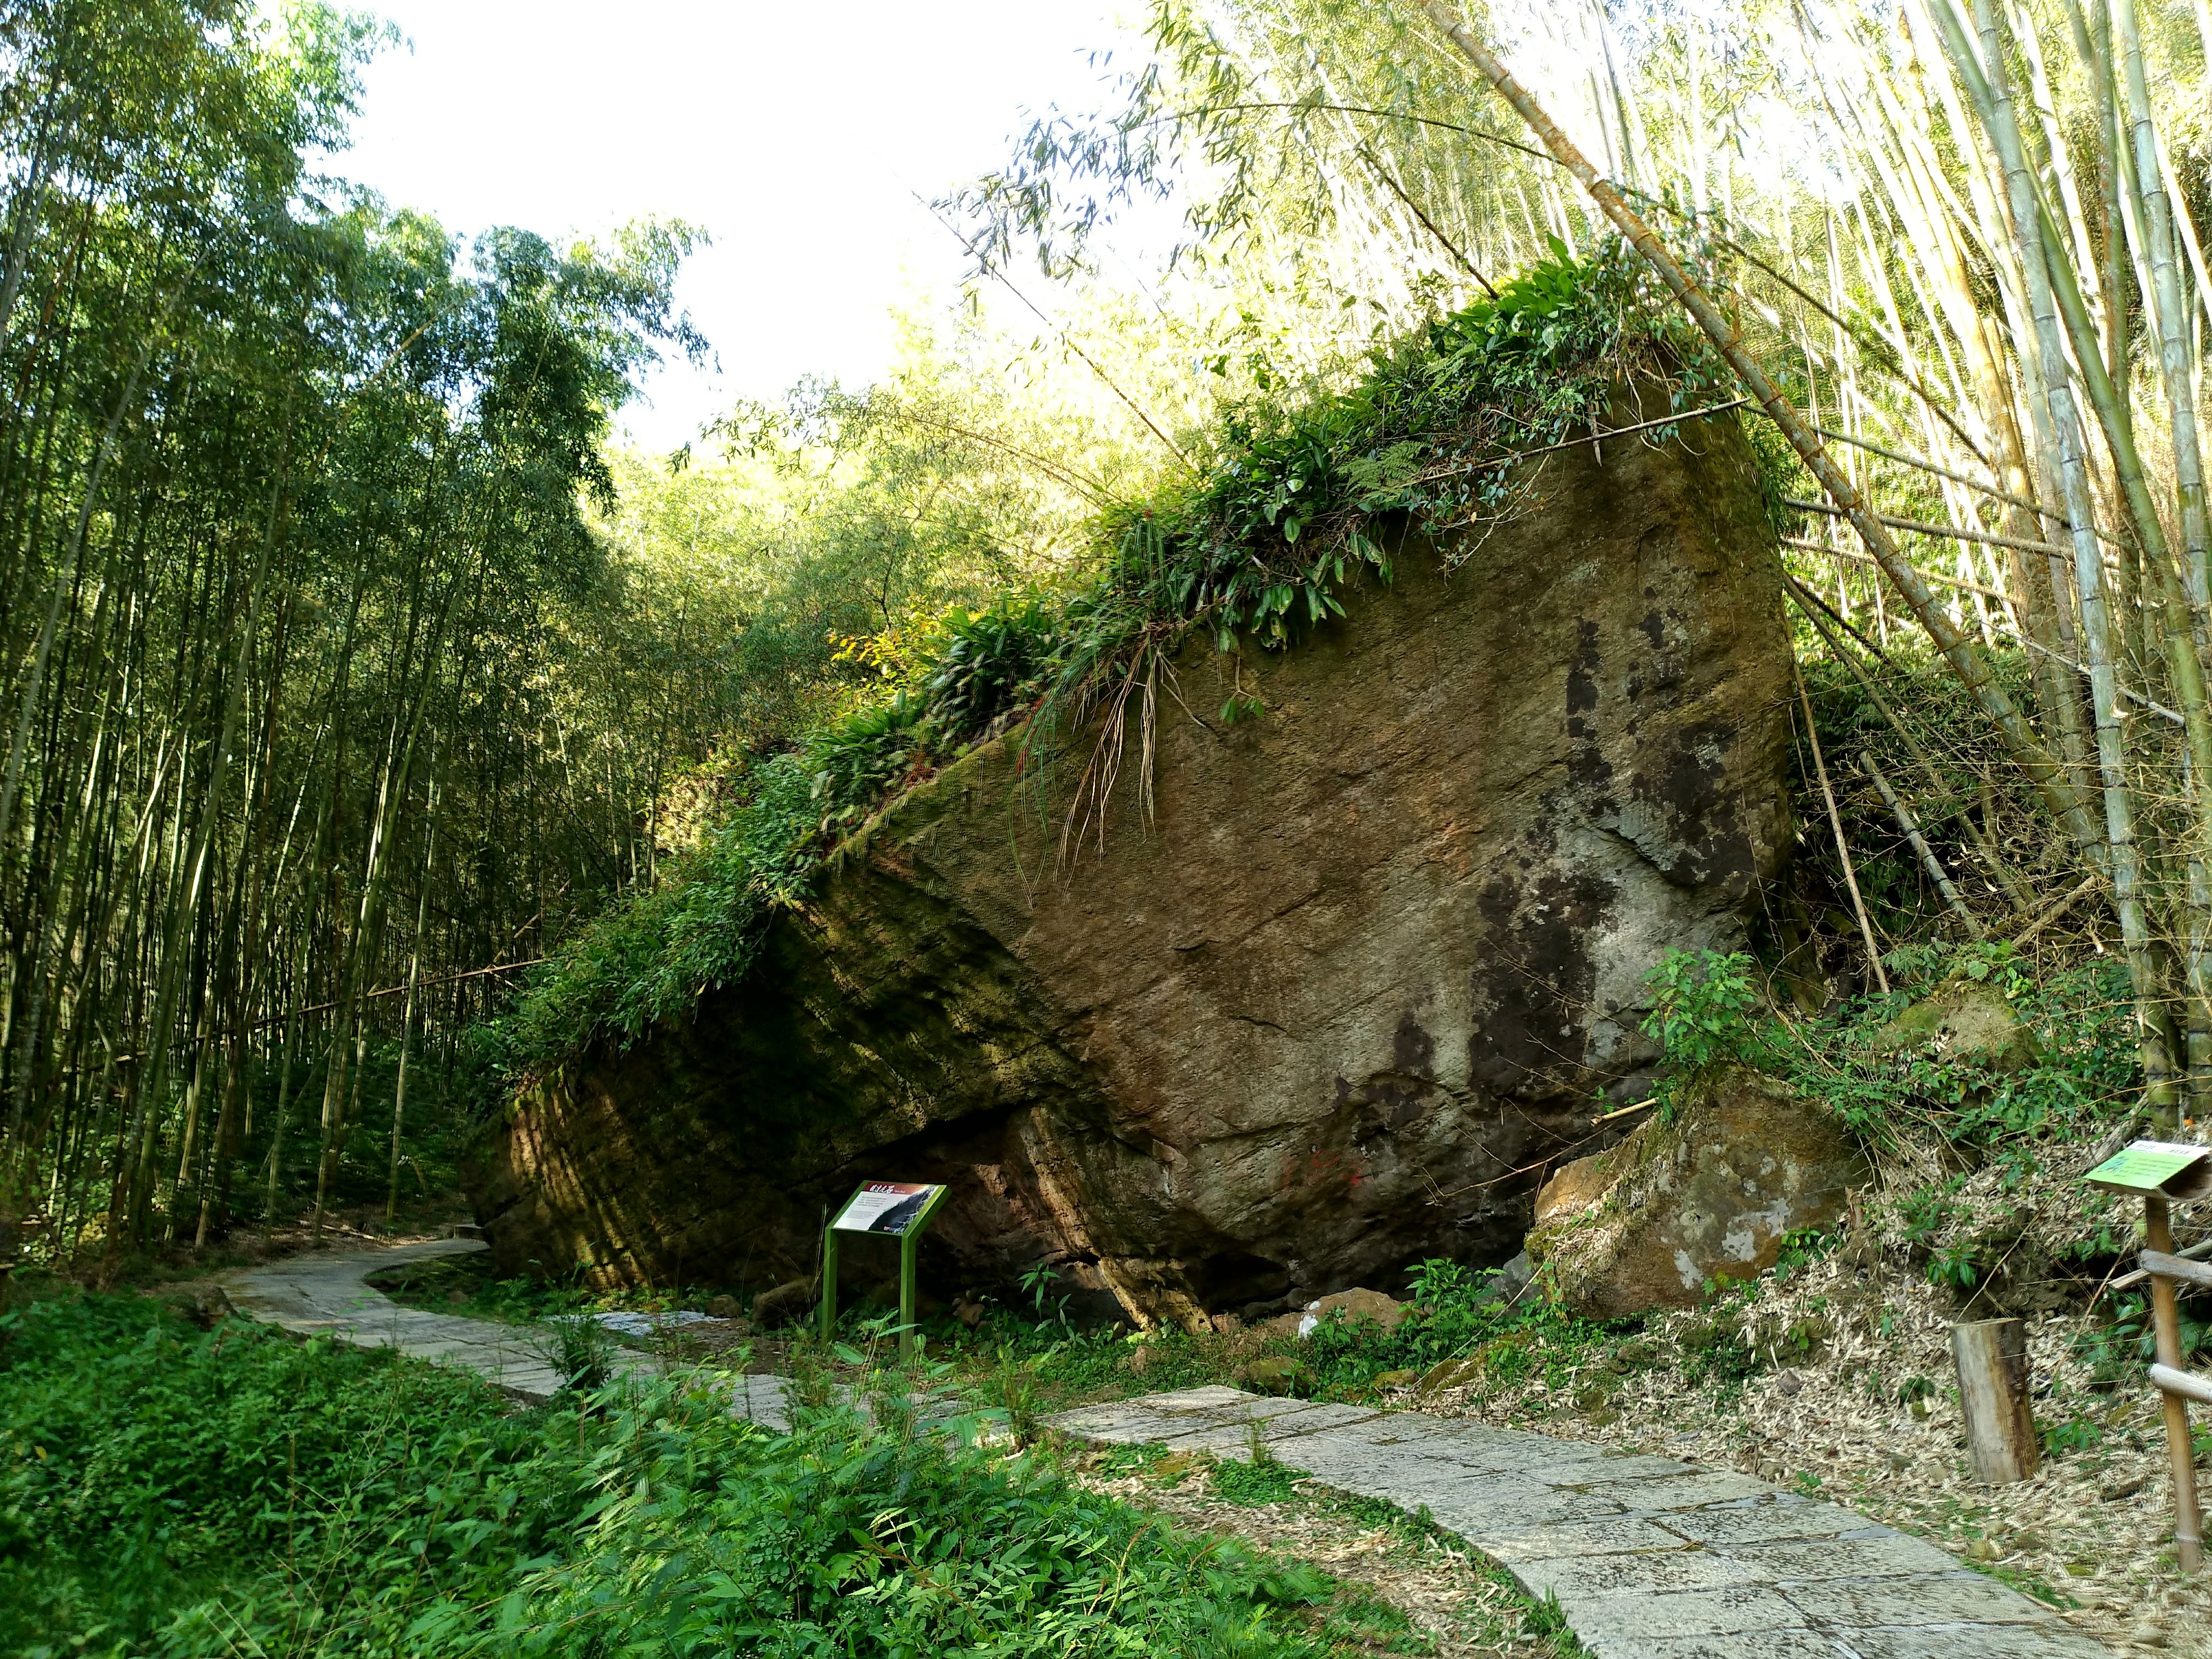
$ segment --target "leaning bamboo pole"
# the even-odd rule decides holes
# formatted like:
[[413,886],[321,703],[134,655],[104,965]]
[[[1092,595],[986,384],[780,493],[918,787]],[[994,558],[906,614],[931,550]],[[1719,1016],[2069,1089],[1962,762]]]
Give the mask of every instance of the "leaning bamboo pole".
[[[2125,738],[2105,606],[2103,561],[2092,526],[2095,516],[2077,406],[2038,190],[2014,116],[2002,38],[1990,0],[1973,0],[1981,46],[1978,53],[1948,0],[1929,0],[1929,9],[1978,122],[1996,148],[2005,179],[2012,231],[2033,326],[2058,462],[2059,482],[2074,544],[2075,580],[2088,665],[2115,904],[2138,1016],[2138,1046],[2144,1068],[2146,1097],[2156,1107],[2171,1110],[2175,1104],[2172,1042],[2152,951],[2136,829],[2140,816],[2128,775]],[[2100,368],[2094,346],[2084,370]]]
[[1728,318],[1633,210],[1467,24],[1440,0],[1423,0],[1423,9],[1447,40],[1478,69],[1655,270],[1701,328],[1844,514],[1945,659],[1991,722],[2007,750],[2088,859],[2099,861],[2100,837],[2081,800],[1994,676],[1978,648],[1947,616],[1926,582],[1802,416],[1748,352],[1739,325]]

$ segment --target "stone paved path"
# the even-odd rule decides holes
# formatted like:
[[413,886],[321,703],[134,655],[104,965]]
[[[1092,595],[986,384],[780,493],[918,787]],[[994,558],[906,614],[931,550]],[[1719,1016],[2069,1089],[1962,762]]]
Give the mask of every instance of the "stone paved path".
[[[1833,1505],[1778,1491],[1742,1475],[1458,1420],[1264,1397],[1215,1386],[1080,1409],[1050,1419],[1070,1437],[1092,1443],[1150,1443],[1246,1458],[1255,1434],[1282,1461],[1340,1490],[1419,1509],[1505,1566],[1531,1595],[1555,1595],[1571,1629],[1597,1659],[2108,1659],[2108,1651],[2026,1597],[1962,1567],[1944,1552]],[[526,1403],[549,1399],[560,1382],[527,1328],[404,1308],[363,1282],[369,1273],[408,1261],[482,1251],[480,1240],[447,1240],[305,1255],[229,1277],[225,1289],[240,1311],[285,1328],[469,1368]],[[744,1376],[732,1393],[732,1413],[777,1429],[789,1426],[784,1378]],[[648,1372],[655,1362],[640,1355],[629,1368]]]
[[1530,1595],[1553,1594],[1576,1636],[1599,1659],[2108,1659],[2109,1652],[2026,1596],[1962,1566],[1944,1551],[1837,1506],[1779,1491],[1741,1474],[1459,1420],[1256,1395],[1210,1386],[1080,1409],[1049,1419],[1072,1437],[1093,1444],[1147,1443],[1245,1459],[1255,1434],[1274,1456],[1332,1486],[1431,1516],[1507,1568]]
[[[240,1312],[301,1334],[329,1336],[362,1346],[392,1346],[413,1357],[471,1369],[525,1404],[542,1404],[557,1390],[562,1378],[538,1352],[544,1335],[528,1328],[405,1308],[363,1282],[369,1274],[408,1262],[478,1252],[489,1248],[479,1240],[455,1239],[303,1255],[225,1279],[225,1291]],[[732,1392],[732,1413],[776,1429],[788,1428],[785,1378],[763,1376],[738,1378]],[[617,1365],[621,1372],[651,1375],[656,1362],[641,1355]]]

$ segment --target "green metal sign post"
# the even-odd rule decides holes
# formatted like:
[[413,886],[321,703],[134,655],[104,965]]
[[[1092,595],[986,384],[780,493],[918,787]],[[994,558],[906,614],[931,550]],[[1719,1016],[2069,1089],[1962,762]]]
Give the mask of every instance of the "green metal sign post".
[[918,1297],[916,1271],[918,1248],[922,1235],[950,1190],[945,1186],[884,1182],[865,1182],[824,1229],[820,1330],[825,1344],[834,1338],[837,1316],[838,1234],[842,1231],[897,1237],[900,1242],[900,1336],[902,1358],[911,1357],[915,1346]]

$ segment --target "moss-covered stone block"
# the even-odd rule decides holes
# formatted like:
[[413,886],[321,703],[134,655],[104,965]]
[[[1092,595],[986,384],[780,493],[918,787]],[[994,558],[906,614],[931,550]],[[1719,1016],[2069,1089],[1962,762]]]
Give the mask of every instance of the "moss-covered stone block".
[[1844,1214],[1850,1190],[1871,1179],[1864,1158],[1850,1131],[1818,1103],[1800,1097],[1785,1085],[1743,1066],[1718,1067],[1681,1089],[1672,1120],[1650,1119],[1613,1148],[1565,1167],[1540,1192],[1528,1249],[1550,1294],[1576,1314],[1604,1319],[1698,1304],[1710,1285],[1746,1280],[1774,1266],[1790,1232],[1832,1226]]

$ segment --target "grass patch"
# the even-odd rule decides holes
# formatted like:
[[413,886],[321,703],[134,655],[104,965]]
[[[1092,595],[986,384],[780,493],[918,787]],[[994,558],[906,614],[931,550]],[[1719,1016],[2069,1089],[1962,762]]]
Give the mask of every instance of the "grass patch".
[[1210,1474],[1214,1492],[1226,1501],[1245,1506],[1256,1506],[1290,1501],[1297,1493],[1299,1482],[1305,1478],[1304,1472],[1279,1461],[1265,1443],[1255,1425],[1248,1460],[1217,1460]]
[[672,1385],[518,1412],[472,1378],[382,1353],[300,1342],[231,1321],[203,1330],[143,1297],[58,1297],[9,1316],[0,1378],[0,1649],[31,1655],[591,1654],[642,1651],[877,1656],[1028,1651],[1283,1656],[1371,1650],[1380,1615],[1321,1574],[1217,1540],[1197,1540],[1064,1480],[1045,1459],[1002,1456],[948,1434],[874,1430],[841,1409],[811,1411],[787,1437],[731,1421],[714,1395]]

